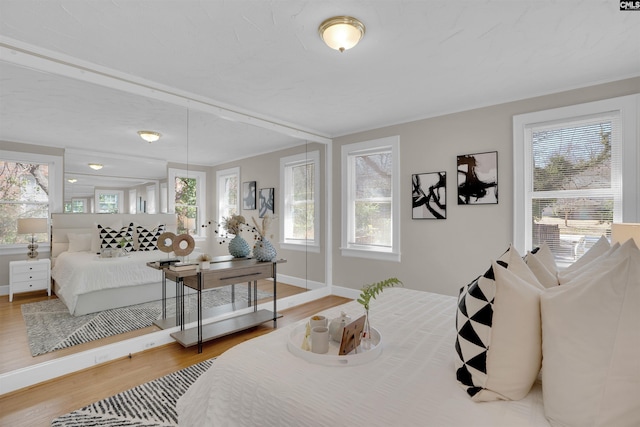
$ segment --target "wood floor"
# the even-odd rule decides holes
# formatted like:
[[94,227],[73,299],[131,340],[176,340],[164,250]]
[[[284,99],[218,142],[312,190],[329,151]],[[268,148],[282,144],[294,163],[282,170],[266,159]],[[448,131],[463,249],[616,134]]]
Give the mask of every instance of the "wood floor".
[[[17,391],[0,397],[0,426],[12,427],[27,426],[32,427],[49,426],[52,419],[145,382],[152,380],[196,363],[219,355],[228,349],[240,343],[274,330],[271,322],[258,327],[206,343],[201,354],[197,354],[197,348],[184,348],[178,344],[174,343],[135,354],[130,358],[124,358]],[[345,303],[348,299],[335,296],[329,296],[312,302],[280,311],[284,315],[278,322],[278,328],[310,316],[319,311]],[[6,313],[15,311],[15,307],[5,307],[9,305],[7,297],[3,297],[0,307],[0,321],[2,325],[2,353],[5,353],[6,341],[9,337],[10,330],[17,334],[17,327],[11,324],[11,316]],[[21,299],[21,303],[34,300],[43,299],[43,297],[26,296]],[[280,290],[279,283],[278,296],[285,295],[285,289]],[[6,333],[4,320],[9,322]],[[14,302],[18,301],[14,296]]]

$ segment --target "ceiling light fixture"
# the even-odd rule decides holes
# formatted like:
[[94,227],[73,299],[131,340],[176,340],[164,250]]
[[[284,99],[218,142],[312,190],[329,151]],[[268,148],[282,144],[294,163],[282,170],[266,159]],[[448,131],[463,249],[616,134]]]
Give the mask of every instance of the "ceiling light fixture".
[[103,168],[103,166],[102,164],[94,163],[89,163],[88,166],[94,170],[99,170]]
[[347,16],[336,16],[328,19],[321,23],[318,29],[319,35],[327,45],[331,48],[342,52],[355,46],[361,40],[365,33],[365,28],[364,24],[355,18]]
[[77,179],[76,178],[70,178],[67,180],[69,183],[73,183],[77,182]]
[[157,132],[152,131],[140,130],[142,131],[138,131],[139,136],[144,140],[150,143],[157,141],[161,136],[161,134]]

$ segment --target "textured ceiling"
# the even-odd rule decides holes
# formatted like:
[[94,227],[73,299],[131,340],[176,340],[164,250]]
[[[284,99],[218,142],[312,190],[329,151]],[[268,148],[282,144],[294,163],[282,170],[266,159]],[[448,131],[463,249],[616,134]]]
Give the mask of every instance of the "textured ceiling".
[[[320,138],[329,138],[368,129],[640,75],[640,13],[620,11],[617,0],[460,1],[330,1],[308,0],[248,1],[120,1],[0,0],[0,86],[1,139],[85,150],[133,154],[137,156],[203,164],[215,164]],[[317,35],[317,26],[327,17],[344,14],[355,16],[366,24],[366,37],[352,50],[342,53],[327,48]],[[118,84],[90,83],[67,71],[59,71],[60,63],[160,89],[188,100],[156,99],[117,89]],[[164,134],[159,143],[145,144],[134,132],[145,127]],[[190,107],[190,102],[210,106],[209,110]],[[25,55],[34,61],[21,62]]]

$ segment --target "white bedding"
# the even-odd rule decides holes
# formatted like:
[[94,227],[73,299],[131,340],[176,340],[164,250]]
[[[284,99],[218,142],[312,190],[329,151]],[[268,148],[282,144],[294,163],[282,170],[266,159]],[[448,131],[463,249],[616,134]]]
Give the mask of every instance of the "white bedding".
[[167,255],[158,251],[142,251],[140,252],[131,252],[127,257],[111,258],[101,258],[93,252],[64,252],[59,255],[52,270],[52,278],[57,282],[57,295],[67,306],[71,314],[74,314],[79,295],[107,289],[126,287],[144,284],[162,282],[162,272],[146,266],[146,262],[160,260]]
[[[178,402],[177,406],[180,426],[457,426],[550,426],[543,413],[541,385],[538,380],[529,394],[520,401],[473,402],[455,380],[454,357],[456,297],[398,288],[385,290],[371,305],[371,325],[381,332],[383,344],[382,354],[369,363],[357,366],[324,366],[311,363],[290,353],[287,347],[290,331],[297,325],[291,325],[234,347],[219,357],[210,369],[195,382]],[[355,301],[323,312],[330,320],[345,311],[354,318],[363,313],[362,306]]]

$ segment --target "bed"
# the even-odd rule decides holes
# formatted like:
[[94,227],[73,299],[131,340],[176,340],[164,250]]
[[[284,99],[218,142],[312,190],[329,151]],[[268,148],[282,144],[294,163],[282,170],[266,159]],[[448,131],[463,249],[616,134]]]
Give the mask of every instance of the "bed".
[[[576,269],[578,281],[544,288],[536,277],[535,266],[549,268],[547,250],[527,254],[528,263],[512,248],[496,260],[487,271],[462,289],[457,297],[401,288],[387,288],[371,305],[371,325],[381,333],[382,352],[362,365],[327,366],[304,359],[288,349],[288,343],[305,320],[243,343],[223,353],[177,402],[179,426],[253,426],[257,425],[334,426],[360,425],[381,426],[640,426],[640,336],[637,332],[640,309],[640,251],[632,245],[612,247],[600,245],[598,250],[612,258],[592,270],[590,264]],[[493,309],[491,341],[487,346],[484,377],[470,384],[462,373],[477,365],[467,356],[469,345],[462,342],[467,322],[479,316],[490,301]],[[321,312],[330,319],[346,312],[355,318],[364,311],[356,301]],[[491,297],[483,303],[472,302],[482,288]],[[524,294],[516,295],[524,287]]]
[[[55,293],[67,306],[71,314],[76,316],[161,299],[162,295],[161,280],[161,272],[146,266],[147,262],[167,258],[167,254],[156,250],[130,251],[127,256],[115,258],[103,258],[99,256],[101,243],[98,224],[105,230],[118,230],[132,223],[157,236],[157,226],[162,225],[164,230],[176,232],[176,217],[172,214],[52,214],[52,276]],[[139,249],[137,234],[133,234],[131,244],[137,243],[135,249]],[[173,296],[172,287],[167,287],[168,296]],[[151,238],[146,249],[152,249]]]

